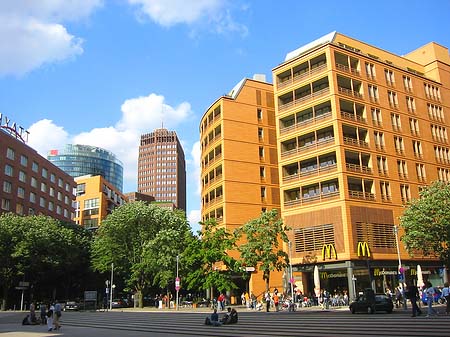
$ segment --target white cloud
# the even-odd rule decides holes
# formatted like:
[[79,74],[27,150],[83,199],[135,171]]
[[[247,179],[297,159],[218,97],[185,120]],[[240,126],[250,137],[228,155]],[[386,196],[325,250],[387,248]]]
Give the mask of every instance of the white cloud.
[[187,217],[191,227],[192,228],[194,233],[195,233],[200,230],[201,230],[201,225],[200,227],[199,223],[201,219],[201,214],[200,210],[191,210],[188,215]]
[[[244,36],[248,33],[247,27],[234,21],[230,13],[227,9],[229,0],[197,0],[193,1],[179,0],[127,0],[132,5],[136,5],[139,9],[137,14],[139,19],[147,17],[158,24],[165,27],[170,27],[179,24],[195,25],[194,24],[205,26],[205,24],[211,25],[216,33],[237,32]],[[191,32],[191,35],[195,36],[197,32]]]
[[164,103],[164,96],[153,94],[147,96],[129,99],[122,104],[122,118],[115,125],[101,128],[96,128],[71,136],[61,127],[48,120],[42,120],[33,124],[29,129],[29,145],[45,157],[50,149],[60,149],[66,143],[97,146],[108,150],[116,155],[118,159],[122,161],[124,169],[124,192],[136,191],[138,148],[141,134],[152,131],[156,128],[161,127],[161,119],[164,119],[164,128],[173,129],[192,115],[189,102],[184,102],[175,107]]
[[67,60],[83,53],[82,44],[82,39],[71,35],[62,24],[63,21],[71,21],[81,19],[91,14],[94,9],[101,5],[101,0],[70,1],[58,0],[43,0],[39,1],[29,0],[18,0],[14,1],[0,1],[0,42],[0,75],[22,75],[46,64]]

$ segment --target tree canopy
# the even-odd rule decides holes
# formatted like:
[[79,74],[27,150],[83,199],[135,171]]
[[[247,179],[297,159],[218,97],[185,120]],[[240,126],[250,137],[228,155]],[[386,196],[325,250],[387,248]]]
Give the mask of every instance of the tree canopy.
[[288,229],[283,223],[282,219],[278,217],[278,211],[274,209],[267,212],[263,212],[260,217],[249,221],[236,231],[236,235],[239,237],[245,236],[246,241],[242,245],[238,245],[238,249],[241,254],[241,263],[250,266],[257,268],[263,272],[263,278],[266,283],[266,290],[269,290],[270,272],[276,270],[280,271],[288,266],[288,254],[283,250],[282,243],[289,242],[286,232]]
[[165,209],[155,205],[149,205],[140,201],[124,204],[112,212],[102,223],[96,235],[92,245],[92,264],[95,270],[102,272],[108,272],[114,262],[114,270],[125,282],[128,288],[138,293],[140,307],[143,307],[143,294],[149,286],[156,285],[160,287],[166,287],[171,279],[175,279],[176,263],[176,256],[182,252],[185,246],[185,240],[190,234],[190,228],[183,212]]
[[400,224],[404,229],[405,233],[401,239],[410,255],[414,255],[415,252],[419,252],[427,256],[438,256],[442,262],[449,266],[450,258],[449,250],[450,238],[450,184],[437,181],[426,187],[420,193],[420,198],[416,199],[409,203],[400,219]]

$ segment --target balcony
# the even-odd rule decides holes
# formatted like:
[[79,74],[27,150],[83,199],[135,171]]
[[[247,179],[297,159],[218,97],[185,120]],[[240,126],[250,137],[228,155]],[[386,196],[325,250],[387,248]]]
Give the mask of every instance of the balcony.
[[373,193],[359,191],[353,190],[349,190],[349,197],[353,199],[358,199],[371,201],[375,201],[375,194]]
[[344,142],[345,144],[355,146],[364,148],[368,148],[368,143],[362,140],[354,139],[356,138],[347,137],[343,137]]
[[345,119],[354,121],[362,123],[367,123],[366,119],[363,116],[359,115],[355,115],[354,113],[344,112],[346,111],[341,111],[341,116]]
[[311,118],[306,120],[301,121],[287,127],[281,128],[280,129],[280,134],[282,135],[298,129],[307,125],[320,122],[329,118],[332,116],[332,111],[325,113]]
[[327,69],[327,64],[323,64],[319,66],[302,73],[296,74],[293,77],[289,76],[282,80],[283,81],[278,80],[277,85],[277,90],[281,90],[284,88],[288,87],[289,85],[297,83],[306,79],[316,74],[318,74]]
[[294,100],[284,104],[280,105],[278,109],[281,112],[305,103],[309,101],[325,95],[329,93],[331,88],[327,87],[325,88],[317,91]]
[[308,151],[312,149],[318,149],[326,146],[332,143],[334,143],[334,137],[331,137],[327,138],[319,139],[318,141],[314,141],[305,146],[297,147],[295,148],[281,153],[281,158],[287,158],[294,155],[298,154],[303,151]]
[[346,166],[347,170],[354,172],[357,172],[367,174],[372,174],[373,172],[371,168],[367,166],[363,166],[355,164],[347,163],[346,162]]
[[342,71],[349,73],[350,73],[356,76],[360,76],[360,71],[356,69],[350,67],[346,65],[338,63],[336,63],[336,69]]
[[298,206],[302,206],[307,204],[319,202],[339,197],[339,191],[332,191],[334,192],[321,193],[316,195],[290,200],[284,202],[284,206],[285,208],[289,208]]
[[363,97],[364,96],[360,93],[356,91],[354,91],[350,89],[339,86],[338,89],[339,93],[355,98],[362,99]]

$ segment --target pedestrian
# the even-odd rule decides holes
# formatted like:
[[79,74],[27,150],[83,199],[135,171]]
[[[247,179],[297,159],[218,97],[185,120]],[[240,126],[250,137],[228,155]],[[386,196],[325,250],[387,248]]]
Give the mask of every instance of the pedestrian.
[[61,327],[60,322],[60,318],[62,315],[62,308],[60,303],[56,300],[54,308],[54,314],[53,318],[54,322],[55,330],[59,330]]
[[416,317],[416,315],[420,316],[422,313],[421,309],[419,308],[417,304],[417,300],[419,299],[419,292],[417,286],[413,285],[409,285],[407,288],[406,298],[407,297],[409,297],[412,307],[412,317]]
[[241,303],[242,305],[246,305],[245,293],[243,292],[242,291],[241,298]]
[[37,324],[36,321],[35,305],[34,302],[31,302],[30,307],[30,318],[31,324]]
[[270,308],[271,296],[269,291],[267,291],[265,295],[266,308],[266,312],[269,312]]
[[251,292],[251,303],[252,309],[256,310],[257,304],[257,297],[253,294],[255,293]]
[[444,287],[442,290],[442,295],[446,300],[446,315],[449,315],[450,313],[450,290],[449,283],[447,282],[444,283]]
[[217,299],[218,305],[218,306],[221,311],[224,310],[224,302],[225,298],[223,294],[224,293],[220,293]]
[[40,306],[40,314],[41,324],[44,325],[46,324],[47,318],[46,320],[47,316],[46,317],[47,310],[46,305],[43,303],[41,303]]
[[432,307],[434,299],[435,291],[435,290],[430,281],[429,280],[426,284],[426,295],[428,308],[426,317],[430,317],[432,315],[437,315],[437,314],[436,310]]
[[47,317],[47,325],[48,331],[52,331],[53,329],[53,324],[54,306],[52,305],[50,305],[46,315]]
[[274,291],[273,298],[275,310],[277,313],[279,310],[279,300],[278,291],[276,294]]

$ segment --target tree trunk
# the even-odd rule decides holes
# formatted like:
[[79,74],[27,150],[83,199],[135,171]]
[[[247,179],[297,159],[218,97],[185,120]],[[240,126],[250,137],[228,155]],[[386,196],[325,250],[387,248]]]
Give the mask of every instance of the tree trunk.
[[1,305],[1,311],[6,311],[7,301],[8,292],[8,288],[6,284],[4,284],[3,289],[3,297]]
[[142,290],[138,290],[137,292],[139,300],[139,308],[143,308],[144,307],[143,300],[143,295]]

